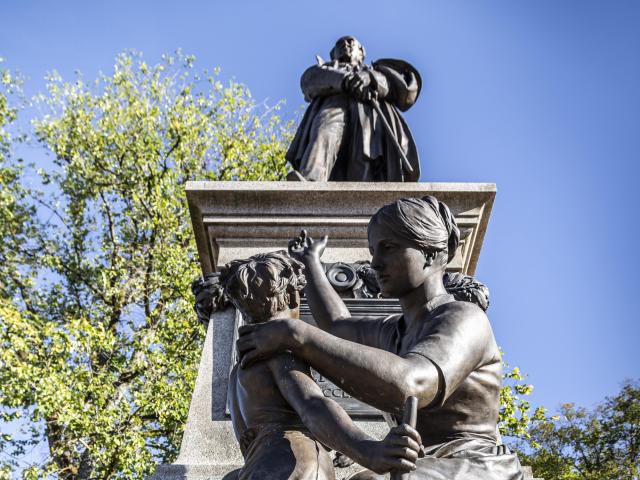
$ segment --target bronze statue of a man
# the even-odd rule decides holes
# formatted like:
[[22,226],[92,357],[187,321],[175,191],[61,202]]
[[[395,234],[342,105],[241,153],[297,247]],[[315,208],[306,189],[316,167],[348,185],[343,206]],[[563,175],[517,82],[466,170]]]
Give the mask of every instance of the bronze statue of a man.
[[[233,367],[229,383],[229,401],[233,426],[246,463],[235,477],[239,480],[335,480],[333,465],[324,445],[341,452],[365,466],[380,473],[394,469],[405,471],[415,468],[415,461],[418,457],[420,438],[416,431],[408,425],[402,425],[391,430],[383,441],[374,440],[357,427],[344,410],[334,401],[325,397],[311,375],[309,366],[285,351],[266,361],[245,368]],[[299,291],[306,285],[303,264],[282,251],[256,255],[245,260],[235,260],[221,270],[220,277],[225,293],[249,324],[269,323],[280,318],[298,318]],[[267,344],[271,341],[266,335],[261,341]]]
[[409,64],[401,60],[383,59],[374,62],[369,66],[364,63],[365,49],[354,37],[346,36],[339,39],[331,51],[331,61],[326,63],[318,59],[318,63],[305,71],[301,78],[301,87],[307,101],[311,102],[286,155],[299,180],[322,181],[418,181],[420,172],[417,149],[409,128],[399,112],[408,110],[417,100],[421,87],[420,74]]

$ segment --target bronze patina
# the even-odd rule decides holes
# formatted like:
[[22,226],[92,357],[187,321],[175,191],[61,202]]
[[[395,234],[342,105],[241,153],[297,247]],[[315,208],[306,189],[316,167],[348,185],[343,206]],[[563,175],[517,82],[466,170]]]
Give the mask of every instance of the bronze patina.
[[319,260],[327,244],[327,237],[315,242],[304,234],[291,242],[289,251],[306,265],[306,296],[318,327],[283,317],[263,324],[242,326],[237,346],[242,355],[241,366],[245,368],[286,351],[315,369],[351,395],[387,413],[390,422],[395,424],[407,397],[414,396],[418,399],[417,427],[427,455],[416,460],[416,468],[409,478],[422,479],[445,478],[453,480],[518,480],[524,477],[518,459],[502,443],[497,433],[497,427],[502,370],[500,355],[489,321],[483,309],[471,302],[458,300],[444,288],[443,274],[458,245],[459,231],[448,207],[429,195],[421,199],[402,199],[381,208],[369,222],[368,236],[373,268],[383,296],[399,298],[402,314],[379,318],[353,317],[329,282]]
[[[237,479],[268,480],[307,479],[330,480],[335,478],[333,464],[324,446],[337,450],[380,474],[391,470],[406,471],[414,469],[421,442],[416,430],[405,424],[392,429],[382,441],[375,440],[360,429],[338,403],[326,397],[311,376],[309,365],[299,358],[283,351],[264,361],[240,368],[237,364],[230,374],[229,393],[231,416],[235,433],[245,460],[244,466],[237,474]],[[303,264],[283,251],[256,255],[246,260],[237,260],[224,267],[220,274],[220,282],[228,298],[242,314],[250,326],[275,322],[285,318],[298,323],[299,292],[306,284]],[[266,336],[260,341],[269,342],[270,338]]]
[[416,102],[421,88],[421,77],[415,68],[403,60],[381,58],[370,65],[364,64],[365,48],[352,35],[339,38],[331,52],[331,60],[327,63],[318,58],[317,64],[307,69],[301,77],[301,87],[306,100],[310,103],[286,155],[287,159],[294,168],[290,179],[317,181],[417,181],[420,173],[418,152],[409,128],[399,112],[404,112]]

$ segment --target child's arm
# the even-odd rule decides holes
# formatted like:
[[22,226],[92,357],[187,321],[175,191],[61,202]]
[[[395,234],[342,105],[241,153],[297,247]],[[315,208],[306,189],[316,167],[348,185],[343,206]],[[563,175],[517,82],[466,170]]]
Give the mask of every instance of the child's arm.
[[309,367],[290,354],[280,354],[267,362],[282,395],[296,411],[315,438],[332,449],[342,452],[360,464],[378,473],[384,473],[393,469],[409,471],[414,469],[421,441],[418,432],[404,424],[391,430],[385,439],[381,441],[374,440],[357,427],[345,411],[334,401],[324,396],[320,388],[311,377]]

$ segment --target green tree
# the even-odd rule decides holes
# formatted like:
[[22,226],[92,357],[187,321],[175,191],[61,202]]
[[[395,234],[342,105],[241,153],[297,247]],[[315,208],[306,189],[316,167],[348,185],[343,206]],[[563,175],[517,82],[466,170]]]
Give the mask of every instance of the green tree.
[[[46,113],[32,123],[38,144],[51,153],[52,167],[40,172],[45,195],[30,192],[32,204],[38,206],[40,222],[19,183],[20,166],[0,167],[2,228],[0,314],[0,398],[5,422],[23,414],[26,436],[2,437],[7,467],[15,466],[26,444],[46,440],[50,453],[49,460],[24,471],[29,479],[48,474],[65,479],[140,478],[151,472],[155,462],[171,462],[179,445],[202,343],[202,329],[194,319],[190,282],[199,272],[183,186],[187,180],[280,179],[285,172],[284,151],[289,141],[291,126],[282,124],[275,110],[256,106],[245,86],[235,83],[223,87],[214,74],[193,72],[193,58],[178,54],[150,67],[137,54],[124,54],[118,57],[112,76],[101,75],[95,82],[65,82],[55,74],[48,79],[48,93],[39,97],[39,105]],[[15,118],[16,110],[8,107],[5,92],[0,98],[0,119],[4,125]],[[11,139],[2,129],[2,159],[4,163]]]
[[536,423],[531,429],[531,436],[534,446],[521,445],[523,463],[531,465],[536,476],[551,480],[637,480],[640,476],[640,383],[627,381],[617,395],[607,398],[592,411],[569,404],[562,405],[558,415]]
[[541,421],[545,416],[547,410],[543,407],[538,407],[532,410],[532,406],[526,398],[533,393],[533,385],[526,383],[527,375],[522,372],[518,367],[511,367],[504,360],[504,352],[503,355],[503,365],[504,369],[503,380],[503,384],[500,394],[499,431],[502,436],[509,437],[514,439],[531,440],[529,429],[532,424]]
[[[29,266],[33,257],[33,247],[29,240],[37,232],[31,219],[36,211],[28,202],[29,191],[21,185],[21,177],[25,169],[22,160],[15,157],[14,147],[21,143],[24,139],[21,135],[17,135],[15,125],[19,111],[24,102],[21,93],[21,79],[2,67],[3,61],[0,57],[0,408],[0,424],[19,424],[22,412],[21,408],[15,408],[19,402],[12,394],[11,390],[4,387],[4,377],[11,374],[11,368],[6,362],[8,353],[4,350],[11,347],[4,339],[4,325],[10,322],[20,323],[29,312],[21,300],[33,285],[32,276],[29,270]],[[12,436],[4,429],[0,429],[0,478],[8,478],[11,468],[10,463],[21,457],[34,442],[29,433],[33,433],[30,425],[24,425],[26,436]],[[1,460],[6,457],[10,462]]]
[[[35,99],[41,113],[32,123],[32,146],[49,152],[51,163],[37,171],[14,157],[11,147],[24,138],[11,134],[19,111],[19,81],[6,70],[0,72],[0,384],[0,428],[3,433],[0,445],[0,478],[21,469],[25,478],[51,477],[66,479],[144,478],[160,462],[171,462],[177,454],[204,335],[192,309],[191,280],[200,273],[183,189],[187,180],[277,180],[285,176],[284,154],[292,133],[292,124],[281,122],[276,109],[256,105],[246,87],[235,82],[223,87],[215,72],[195,72],[193,58],[179,54],[149,67],[137,53],[119,55],[112,75],[101,75],[92,83],[79,77],[67,83],[54,73],[48,79],[48,91]],[[530,406],[524,398],[532,390],[518,369],[508,370],[502,396],[501,433],[526,437]],[[28,465],[21,460],[31,447],[45,443],[50,454],[42,464]],[[32,184],[39,178],[39,188],[25,188],[24,177]]]

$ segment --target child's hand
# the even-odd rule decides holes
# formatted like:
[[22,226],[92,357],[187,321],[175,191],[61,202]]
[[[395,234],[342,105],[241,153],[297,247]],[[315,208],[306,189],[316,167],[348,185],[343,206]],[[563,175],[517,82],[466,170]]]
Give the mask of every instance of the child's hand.
[[252,364],[258,361],[264,360],[293,347],[295,342],[300,340],[303,333],[302,329],[306,324],[296,319],[279,318],[258,324],[250,324],[239,327],[238,331],[239,337],[236,343],[236,348],[240,356],[240,362],[241,368],[247,368]]
[[309,259],[314,258],[319,260],[325,250],[328,240],[328,236],[325,235],[320,241],[315,241],[307,234],[306,230],[302,230],[300,235],[289,242],[288,249],[290,255],[300,261],[304,262]]

